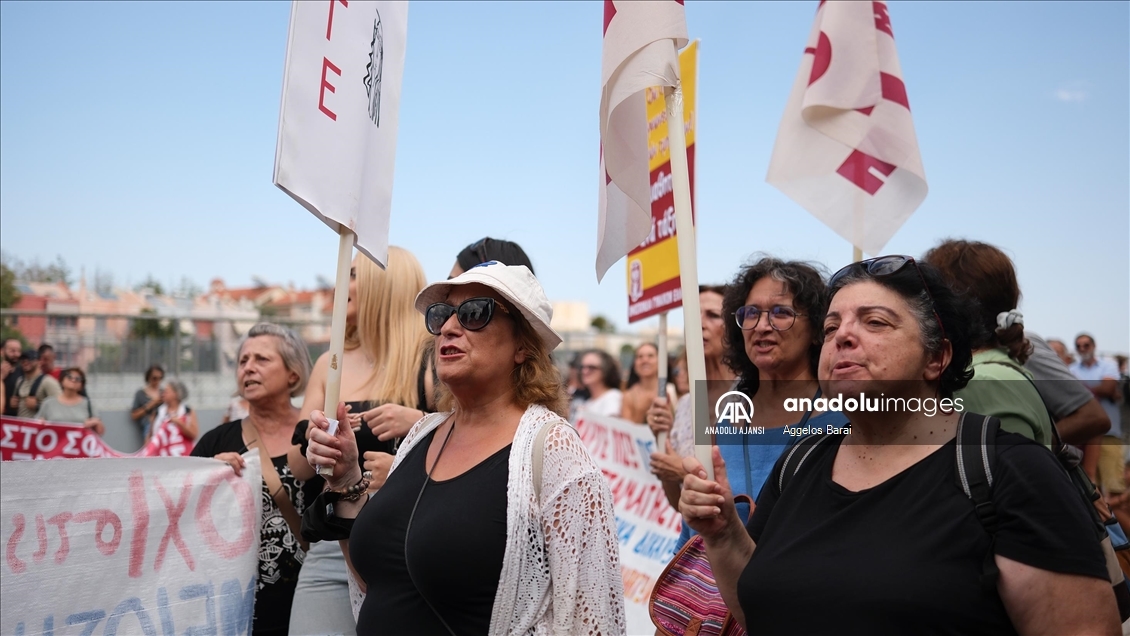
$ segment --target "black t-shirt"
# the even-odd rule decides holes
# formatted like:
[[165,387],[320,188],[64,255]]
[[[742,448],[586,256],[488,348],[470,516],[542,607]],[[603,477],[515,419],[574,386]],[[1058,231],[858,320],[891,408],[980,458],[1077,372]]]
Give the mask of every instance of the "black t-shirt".
[[[262,519],[259,558],[258,588],[255,599],[253,626],[253,634],[287,634],[292,603],[299,572],[305,556],[264,483],[261,492]],[[241,419],[221,425],[203,435],[193,449],[191,456],[211,457],[224,452],[244,453],[248,450],[243,440]],[[308,503],[313,501],[319,493],[319,485],[297,480],[290,471],[286,455],[271,458],[282,484],[300,516]]]
[[[358,463],[363,469],[364,459],[364,453],[368,451],[376,451],[395,455],[398,445],[402,438],[395,438],[385,441],[379,440],[373,433],[370,427],[364,423],[354,433],[358,448]],[[308,443],[306,436],[306,432],[309,425],[309,420],[301,420],[296,427],[292,439],[292,443],[305,449]],[[383,403],[376,401],[350,401],[345,403],[351,408],[350,413],[362,413],[377,407]]]
[[4,380],[5,396],[5,403],[3,406],[3,415],[14,417],[18,415],[18,407],[9,407],[8,403],[12,397],[16,395],[16,387],[23,375],[22,369],[17,362],[9,374]]
[[[425,596],[458,634],[487,634],[505,552],[509,445],[457,477],[442,482],[428,481],[416,510],[406,547],[405,536],[410,515],[426,479],[425,459],[435,431],[417,444],[358,515],[350,537],[350,557],[368,588],[357,625],[358,634],[443,634],[447,632],[425,600]],[[406,553],[412,570],[409,576],[405,558]]]
[[[992,634],[1015,633],[996,588],[985,591],[979,581],[991,540],[955,477],[955,441],[949,443],[911,467],[873,488],[854,493],[831,481],[832,467],[843,436],[821,442],[781,493],[775,476],[765,483],[747,530],[758,545],[739,579],[738,594],[750,633],[835,634]],[[998,438],[992,497],[999,520],[994,553],[1040,569],[1106,579],[1108,571],[1086,507],[1048,449],[1016,434],[1002,433]],[[778,476],[783,457],[772,474]]]

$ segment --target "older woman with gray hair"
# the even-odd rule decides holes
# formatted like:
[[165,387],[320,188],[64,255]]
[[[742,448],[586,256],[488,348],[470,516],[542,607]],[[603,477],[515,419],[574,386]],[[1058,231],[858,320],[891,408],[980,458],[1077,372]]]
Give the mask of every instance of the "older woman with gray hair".
[[158,408],[153,419],[152,434],[158,436],[165,436],[170,442],[179,442],[181,438],[190,442],[196,439],[199,433],[199,426],[196,413],[185,402],[188,396],[188,390],[184,383],[178,379],[171,379],[166,382],[161,393],[162,403]]
[[192,452],[193,456],[210,457],[228,462],[238,474],[245,465],[241,454],[256,448],[261,458],[264,483],[261,496],[262,514],[260,538],[258,586],[255,601],[252,630],[254,634],[287,634],[295,587],[305,554],[305,546],[300,537],[300,515],[317,494],[318,488],[295,478],[286,461],[293,433],[299,420],[299,410],[292,405],[291,398],[303,394],[311,371],[310,356],[303,340],[290,329],[270,323],[259,323],[252,328],[240,344],[237,362],[237,385],[249,404],[249,417],[221,425],[202,436]]
[[[415,303],[435,341],[441,412],[423,418],[410,431],[398,451],[384,486],[369,498],[365,493],[370,478],[358,468],[356,444],[350,426],[331,427],[323,413],[314,410],[308,457],[312,464],[332,467],[327,490],[304,518],[304,529],[324,540],[341,539],[357,575],[368,588],[357,626],[358,633],[502,634],[624,634],[625,620],[616,526],[608,483],[565,418],[565,392],[550,353],[562,340],[550,326],[552,307],[529,268],[488,262],[422,290]],[[338,420],[347,413],[339,406]]]

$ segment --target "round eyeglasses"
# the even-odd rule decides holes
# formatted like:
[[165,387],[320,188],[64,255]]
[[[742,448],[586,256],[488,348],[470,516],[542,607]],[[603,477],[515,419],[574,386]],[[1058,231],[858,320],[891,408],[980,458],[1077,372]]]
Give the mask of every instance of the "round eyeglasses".
[[743,330],[751,330],[756,328],[763,313],[767,315],[768,324],[774,330],[780,332],[789,330],[795,323],[796,318],[806,314],[800,314],[791,308],[784,306],[777,306],[764,310],[752,305],[747,305],[739,308],[734,315],[738,326]]
[[477,331],[483,329],[489,324],[496,308],[508,314],[505,307],[492,298],[488,297],[478,297],[465,300],[456,307],[447,303],[435,303],[429,306],[425,313],[425,322],[428,332],[434,335],[440,335],[444,324],[454,315],[462,327],[470,331]]

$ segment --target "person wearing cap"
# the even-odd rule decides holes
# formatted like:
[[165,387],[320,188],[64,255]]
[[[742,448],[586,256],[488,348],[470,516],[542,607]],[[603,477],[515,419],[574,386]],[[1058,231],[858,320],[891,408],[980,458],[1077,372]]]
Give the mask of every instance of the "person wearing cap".
[[54,377],[44,374],[40,368],[38,352],[33,349],[27,349],[20,357],[20,362],[23,373],[15,389],[15,395],[18,399],[18,409],[17,416],[23,418],[34,418],[43,402],[48,397],[58,396],[62,391],[61,385]]
[[[337,426],[333,434],[325,414],[314,410],[308,455],[311,464],[331,467],[328,488],[309,508],[303,522],[304,534],[325,540],[340,539],[357,576],[368,592],[359,614],[357,633],[509,634],[513,633],[624,634],[626,627],[612,496],[605,478],[563,416],[566,404],[563,386],[550,354],[562,339],[550,326],[552,308],[541,287],[527,267],[486,262],[450,280],[427,286],[415,301],[435,342],[440,411],[417,422],[400,447],[384,486],[370,497],[365,495],[366,477],[358,468],[353,433],[349,426]],[[343,406],[338,406],[338,420],[347,416]]]

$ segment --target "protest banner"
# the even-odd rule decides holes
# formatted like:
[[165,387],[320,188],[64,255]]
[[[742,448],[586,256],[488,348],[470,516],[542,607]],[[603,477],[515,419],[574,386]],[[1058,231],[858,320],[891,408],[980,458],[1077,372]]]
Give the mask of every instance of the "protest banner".
[[[643,242],[629,252],[627,260],[628,322],[632,323],[680,307],[682,303],[679,275],[679,265],[666,105],[662,87],[651,87],[645,91],[648,138],[648,150],[651,190],[651,230]],[[694,41],[680,52],[679,60],[684,99],[684,127],[687,143],[687,159],[692,197],[694,185],[695,96],[698,41]]]
[[854,260],[861,260],[863,252],[876,255],[925,199],[928,189],[886,2],[858,1],[820,3],[781,123],[766,179],[854,246]]
[[104,458],[189,456],[193,447],[193,442],[185,439],[174,423],[166,421],[157,426],[145,446],[135,453],[122,453],[111,448],[96,434],[80,425],[55,423],[12,417],[2,417],[0,421],[0,461],[64,458]]
[[329,348],[330,358],[323,411],[334,416],[339,399],[350,266],[353,246],[380,265],[386,267],[399,106],[407,37],[407,2],[347,0],[304,2],[293,0],[282,91],[273,183],[340,235]]
[[3,547],[0,583],[0,634],[249,634],[257,585],[261,479],[258,455],[249,453],[240,478],[225,464],[205,458],[89,459],[54,462],[11,462],[4,464],[0,512]]
[[681,527],[681,516],[669,503],[658,479],[650,473],[650,456],[656,447],[649,428],[620,419],[580,412],[574,425],[592,457],[607,479],[613,496],[624,588],[628,634],[649,634],[655,632],[648,611],[648,603],[654,583],[674,554]]

